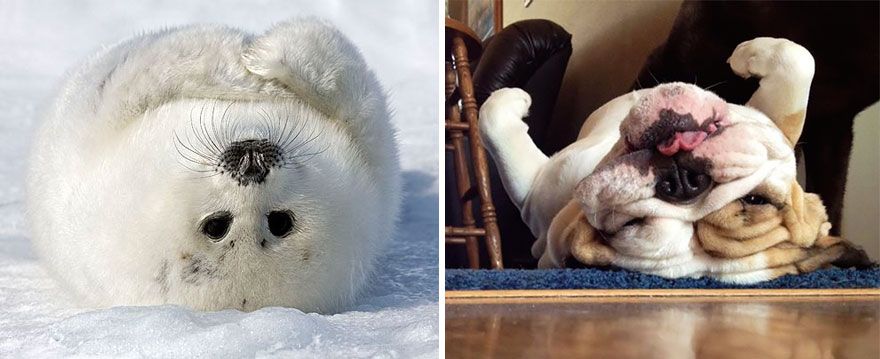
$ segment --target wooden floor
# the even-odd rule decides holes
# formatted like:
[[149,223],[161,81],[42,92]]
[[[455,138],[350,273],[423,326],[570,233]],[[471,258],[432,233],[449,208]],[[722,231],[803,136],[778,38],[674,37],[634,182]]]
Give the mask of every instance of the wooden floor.
[[675,291],[671,294],[643,291],[624,296],[582,291],[557,291],[537,295],[535,291],[514,291],[485,294],[458,292],[446,293],[446,358],[535,358],[558,357],[635,358],[880,358],[880,293],[876,291],[827,292],[742,291],[733,294],[729,291]]

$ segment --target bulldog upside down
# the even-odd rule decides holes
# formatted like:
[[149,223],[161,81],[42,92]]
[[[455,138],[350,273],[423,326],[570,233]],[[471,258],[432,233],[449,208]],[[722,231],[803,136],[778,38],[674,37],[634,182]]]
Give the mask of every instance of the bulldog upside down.
[[508,88],[495,91],[481,108],[481,127],[486,148],[498,165],[505,189],[537,239],[531,250],[542,268],[565,267],[572,259],[587,265],[611,265],[672,278],[710,276],[726,282],[751,283],[814,270],[834,263],[865,264],[868,257],[843,239],[827,235],[830,228],[824,206],[818,196],[804,192],[796,180],[796,163],[793,148],[803,128],[810,86],[814,73],[814,60],[805,48],[786,39],[759,38],[739,44],[728,61],[732,70],[739,76],[760,78],[760,86],[745,106],[728,103],[713,93],[687,83],[669,83],[625,94],[600,107],[586,120],[576,142],[550,157],[542,153],[527,135],[527,126],[521,119],[526,116],[531,100],[521,89]]

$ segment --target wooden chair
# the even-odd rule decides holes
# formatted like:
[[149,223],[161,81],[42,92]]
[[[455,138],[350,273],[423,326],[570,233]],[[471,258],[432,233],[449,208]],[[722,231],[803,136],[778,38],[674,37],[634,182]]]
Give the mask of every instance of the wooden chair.
[[[445,128],[448,134],[448,139],[445,148],[452,153],[457,195],[462,210],[461,227],[445,226],[445,243],[450,244],[465,244],[469,267],[474,269],[479,268],[479,252],[477,239],[481,237],[485,238],[491,269],[502,269],[503,265],[499,231],[490,189],[488,165],[485,152],[481,142],[478,124],[478,113],[469,61],[479,57],[481,50],[481,45],[474,32],[461,22],[447,18],[445,25],[446,48],[445,55],[446,74],[445,79],[446,114]],[[479,212],[482,228],[477,227],[474,209],[474,199],[479,198],[480,208]],[[473,167],[473,185],[472,187],[469,160]],[[468,139],[470,157],[466,151],[465,135]]]

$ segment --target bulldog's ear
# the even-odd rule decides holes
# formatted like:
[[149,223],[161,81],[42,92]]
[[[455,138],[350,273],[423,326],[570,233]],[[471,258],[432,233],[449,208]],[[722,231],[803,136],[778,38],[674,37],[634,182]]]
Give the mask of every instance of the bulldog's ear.
[[549,229],[547,237],[547,247],[539,262],[539,268],[560,268],[566,266],[566,261],[572,258],[585,265],[596,266],[610,265],[614,255],[614,250],[599,241],[599,233],[590,225],[581,209],[579,201],[571,200],[554,218]]
[[804,260],[799,261],[795,264],[799,272],[806,273],[832,265],[842,268],[855,268],[862,269],[876,266],[863,249],[839,237],[831,236],[824,236],[817,240],[814,247],[806,250],[812,254]]
[[878,263],[873,262],[863,248],[857,246],[846,240],[840,239],[841,242],[844,247],[843,253],[833,262],[831,264],[838,267],[844,268],[848,268],[852,267],[860,269],[868,268],[876,266]]
[[790,241],[801,247],[809,247],[814,245],[818,239],[828,236],[829,231],[831,227],[825,208],[821,200],[817,195],[810,193],[805,193],[799,184],[795,180],[791,186],[790,197],[785,207],[782,212],[783,224],[788,230],[790,234]]

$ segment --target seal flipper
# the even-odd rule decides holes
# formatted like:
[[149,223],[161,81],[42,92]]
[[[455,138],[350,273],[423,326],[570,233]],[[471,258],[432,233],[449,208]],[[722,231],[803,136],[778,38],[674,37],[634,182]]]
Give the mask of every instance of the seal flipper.
[[[382,178],[381,173],[399,172],[399,165],[394,144],[393,127],[385,93],[373,72],[369,69],[357,48],[340,31],[324,21],[312,18],[301,18],[280,23],[262,35],[252,39],[242,53],[241,60],[249,73],[260,77],[267,87],[279,88],[287,94],[294,96],[344,127],[377,173],[377,178]],[[390,206],[398,207],[400,178],[396,176],[389,181],[378,183],[396,202]],[[386,155],[392,152],[396,154],[392,157]]]
[[275,81],[316,109],[331,118],[340,120],[353,131],[355,136],[368,142],[381,139],[374,123],[377,117],[387,117],[386,96],[374,74],[370,71],[358,49],[334,27],[321,20],[307,18],[283,22],[253,40],[241,56],[248,71],[270,81]]

